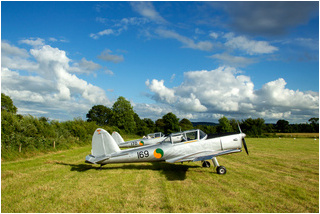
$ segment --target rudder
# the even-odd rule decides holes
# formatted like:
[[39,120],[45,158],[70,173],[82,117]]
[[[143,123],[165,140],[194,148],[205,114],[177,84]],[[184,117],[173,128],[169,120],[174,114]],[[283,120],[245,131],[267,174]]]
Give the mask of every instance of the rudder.
[[97,129],[96,129],[92,138],[92,155],[96,157],[97,157],[113,153],[114,152],[120,151],[120,149],[116,142],[106,130],[99,128]]
[[121,143],[125,142],[122,137],[118,132],[114,131],[112,134],[113,139],[115,140],[118,145]]

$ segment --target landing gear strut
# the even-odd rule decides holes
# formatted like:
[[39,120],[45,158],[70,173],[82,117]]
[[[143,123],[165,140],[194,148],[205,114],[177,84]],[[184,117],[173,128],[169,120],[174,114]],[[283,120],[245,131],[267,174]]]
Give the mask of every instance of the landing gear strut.
[[214,165],[216,168],[217,174],[226,174],[227,170],[226,169],[224,166],[220,166],[215,156],[213,159],[212,157],[212,161]]

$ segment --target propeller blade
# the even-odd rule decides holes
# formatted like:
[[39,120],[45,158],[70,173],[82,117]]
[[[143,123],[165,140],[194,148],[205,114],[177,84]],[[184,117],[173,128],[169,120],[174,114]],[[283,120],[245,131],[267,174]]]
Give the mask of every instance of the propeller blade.
[[242,137],[243,145],[247,154],[248,155],[249,155],[248,151],[244,137],[243,139]]
[[238,122],[237,122],[240,133],[242,133],[242,131]]

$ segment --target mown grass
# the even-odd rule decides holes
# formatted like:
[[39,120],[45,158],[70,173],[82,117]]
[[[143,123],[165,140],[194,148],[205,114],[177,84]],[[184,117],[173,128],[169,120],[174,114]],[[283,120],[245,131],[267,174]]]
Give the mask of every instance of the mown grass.
[[276,133],[276,136],[283,137],[299,138],[319,138],[319,133]]
[[84,158],[92,150],[90,146],[40,156],[24,160],[9,162],[2,162],[1,181],[1,212],[8,212],[112,212],[164,212],[168,213],[175,212],[273,212],[292,213],[319,212],[319,142],[312,139],[289,139],[247,138],[250,156],[247,156],[244,152],[217,158],[219,163],[227,168],[227,175],[218,175],[212,168],[202,168],[200,162],[180,164],[154,163],[136,163],[104,165],[101,171],[98,166],[94,166],[84,163]]

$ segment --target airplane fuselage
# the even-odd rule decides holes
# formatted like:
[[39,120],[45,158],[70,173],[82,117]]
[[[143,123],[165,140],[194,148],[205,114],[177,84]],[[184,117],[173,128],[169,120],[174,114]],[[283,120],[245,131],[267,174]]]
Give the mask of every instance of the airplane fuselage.
[[144,162],[150,162],[165,161],[174,163],[175,162],[179,162],[191,160],[199,154],[206,154],[206,152],[212,154],[212,151],[217,151],[218,154],[224,151],[229,151],[234,149],[234,152],[240,152],[242,145],[241,140],[244,136],[244,134],[240,133],[238,134],[234,134],[221,137],[195,141],[191,140],[190,141],[174,143],[168,142],[163,142],[159,144],[123,150],[109,154],[103,157],[95,157],[89,154],[86,158],[86,162],[93,163],[104,165],[110,163],[121,163]]

